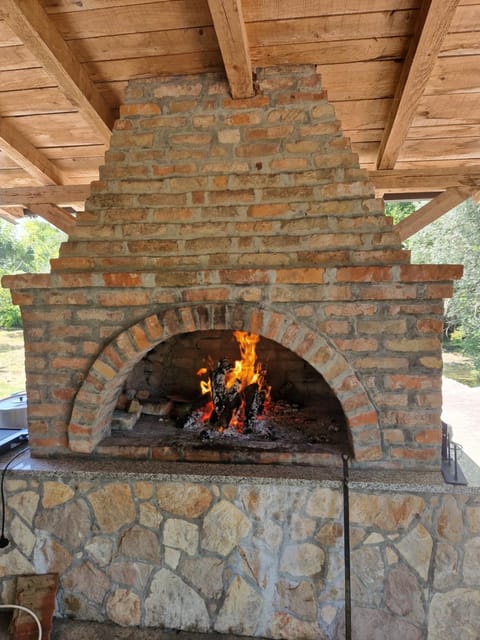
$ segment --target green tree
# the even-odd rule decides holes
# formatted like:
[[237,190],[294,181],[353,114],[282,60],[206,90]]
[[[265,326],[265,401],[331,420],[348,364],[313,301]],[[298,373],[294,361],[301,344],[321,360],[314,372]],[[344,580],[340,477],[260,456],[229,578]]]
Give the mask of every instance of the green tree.
[[[38,219],[29,219],[16,226],[0,219],[0,278],[6,274],[49,272],[49,260],[57,256],[60,244],[66,239],[66,235],[45,221]],[[12,304],[10,292],[4,288],[0,288],[0,327],[8,328],[21,326],[21,319],[19,307]]]
[[385,210],[386,215],[393,217],[393,222],[396,224],[405,218],[418,208],[413,202],[405,201],[394,201],[386,203]]
[[406,243],[412,254],[412,263],[447,264],[464,264],[464,273],[462,279],[456,282],[452,299],[446,301],[446,321],[449,335],[453,337],[453,343],[465,353],[473,357],[477,369],[480,370],[480,206],[468,200],[412,236]]

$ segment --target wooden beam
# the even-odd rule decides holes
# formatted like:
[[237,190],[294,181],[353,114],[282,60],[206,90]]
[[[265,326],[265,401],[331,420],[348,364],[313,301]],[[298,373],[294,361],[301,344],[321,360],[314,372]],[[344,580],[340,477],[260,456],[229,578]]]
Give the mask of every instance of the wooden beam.
[[466,188],[458,187],[448,189],[425,205],[395,225],[394,228],[399,234],[401,241],[405,240],[467,199],[472,195],[472,190]]
[[38,0],[2,0],[2,13],[5,21],[55,81],[68,100],[77,108],[85,120],[98,135],[101,140],[108,146],[114,121],[113,115],[110,108],[70,49],[60,33],[54,25]]
[[86,185],[50,186],[7,188],[0,189],[0,207],[4,207],[24,205],[31,209],[31,205],[36,204],[55,204],[66,205],[85,201],[90,193],[90,184]]
[[0,208],[0,218],[1,218],[13,224],[15,224],[24,217],[24,212],[23,207],[17,207]]
[[421,9],[417,31],[413,37],[404,63],[380,146],[377,158],[377,169],[390,169],[394,168],[402,146],[407,137],[408,132],[441,48],[444,39],[449,27],[459,0],[424,0]]
[[253,96],[254,92],[251,61],[243,13],[241,4],[241,0],[207,0],[213,21],[233,99],[234,98],[244,98]]
[[470,187],[480,189],[480,168],[472,167],[432,168],[433,169],[419,167],[418,169],[393,170],[385,170],[369,171],[369,178],[374,184],[378,197],[390,193],[434,192],[442,191],[454,187]]
[[61,183],[64,181],[62,172],[56,168],[44,154],[35,147],[17,131],[13,128],[9,122],[4,119],[0,118],[0,149],[4,152],[17,164],[21,167],[34,178],[43,184],[52,184]]
[[56,227],[58,228],[69,235],[75,226],[76,221],[74,216],[60,207],[54,204],[44,204],[36,203],[34,204],[30,204],[28,208],[33,213],[40,216]]

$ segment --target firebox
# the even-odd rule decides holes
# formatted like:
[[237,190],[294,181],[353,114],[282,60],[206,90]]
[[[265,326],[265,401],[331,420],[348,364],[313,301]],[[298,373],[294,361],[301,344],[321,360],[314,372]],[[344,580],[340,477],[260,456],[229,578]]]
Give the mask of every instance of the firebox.
[[179,334],[160,344],[145,355],[127,376],[112,418],[111,435],[99,444],[103,448],[150,444],[154,451],[160,450],[171,459],[236,462],[278,462],[312,460],[320,454],[352,454],[346,417],[338,399],[318,371],[302,358],[273,341],[245,331],[208,330]]
[[[338,464],[338,453],[348,453],[358,466],[438,469],[441,450],[441,341],[444,298],[452,294],[452,280],[461,276],[461,267],[412,265],[391,223],[341,129],[314,66],[258,69],[255,97],[233,101],[224,78],[217,74],[140,80],[129,83],[105,163],[73,231],[48,275],[20,275],[3,278],[21,308],[24,324],[30,441],[34,456],[68,455],[119,456],[163,459]],[[239,348],[235,335],[254,336],[259,379],[242,384],[234,370]],[[213,407],[207,414],[196,373],[202,367]],[[142,415],[134,425],[127,412]]]

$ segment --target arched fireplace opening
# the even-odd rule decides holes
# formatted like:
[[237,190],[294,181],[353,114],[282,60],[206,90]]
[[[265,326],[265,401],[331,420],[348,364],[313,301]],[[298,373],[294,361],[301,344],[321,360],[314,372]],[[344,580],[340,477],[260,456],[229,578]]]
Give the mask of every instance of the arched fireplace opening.
[[[100,351],[92,363],[74,400],[68,430],[70,450],[75,453],[105,456],[200,461],[319,464],[340,463],[339,453],[348,453],[359,462],[379,459],[382,452],[377,411],[358,375],[331,340],[288,314],[264,310],[252,305],[232,305],[203,304],[194,306],[179,305],[148,316],[122,331]],[[181,405],[191,408],[199,395],[199,379],[196,373],[199,368],[214,369],[223,358],[234,363],[239,353],[235,332],[258,336],[258,360],[266,371],[271,397],[276,403],[289,405],[292,413],[290,425],[306,416],[314,424],[312,440],[319,434],[318,424],[324,419],[331,435],[336,432],[335,443],[305,441],[294,447],[291,439],[279,449],[263,440],[263,446],[213,447],[209,437],[194,446],[190,437],[187,446],[173,442],[187,432],[172,421],[170,438],[160,438],[158,432],[158,415],[149,421],[144,418],[136,428],[118,429],[118,412],[145,414],[141,404],[176,404],[172,418],[178,419]]]
[[276,341],[249,332],[225,330],[203,330],[178,334],[155,346],[135,365],[126,378],[113,416],[110,435],[106,443],[149,445],[170,458],[196,458],[240,462],[283,461],[286,457],[317,453],[328,454],[353,453],[346,417],[340,402],[321,374],[305,360]]

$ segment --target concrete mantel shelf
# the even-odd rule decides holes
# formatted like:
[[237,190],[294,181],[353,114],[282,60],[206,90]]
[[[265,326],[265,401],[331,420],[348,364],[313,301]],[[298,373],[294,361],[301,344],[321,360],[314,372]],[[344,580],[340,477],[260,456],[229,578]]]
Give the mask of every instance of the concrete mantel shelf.
[[[138,478],[167,482],[176,482],[223,483],[233,481],[237,483],[254,483],[264,485],[272,485],[317,486],[339,488],[344,480],[340,461],[338,468],[326,467],[314,467],[295,465],[262,465],[172,462],[148,460],[110,459],[102,459],[75,457],[61,457],[43,458],[31,457],[27,450],[9,466],[9,474],[25,473],[60,480],[62,476],[73,476],[80,474],[83,479],[100,477],[104,480],[122,480]],[[365,470],[349,468],[349,485],[352,490],[417,492],[477,494],[479,487],[469,486],[449,485],[444,482],[441,472],[374,469]],[[0,470],[5,467],[12,455],[0,456]]]

